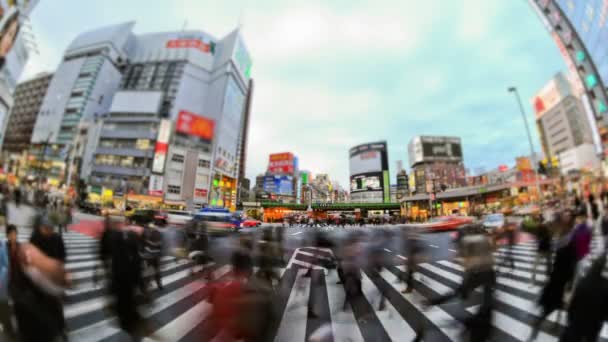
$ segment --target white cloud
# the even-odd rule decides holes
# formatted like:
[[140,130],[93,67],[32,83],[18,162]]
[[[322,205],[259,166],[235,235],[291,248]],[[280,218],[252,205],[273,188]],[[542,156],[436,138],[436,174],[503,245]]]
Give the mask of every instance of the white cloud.
[[460,13],[459,22],[457,30],[457,36],[461,41],[466,42],[474,43],[484,39],[492,34],[493,25],[499,15],[504,8],[505,1],[481,0],[462,0],[458,2],[460,9]]

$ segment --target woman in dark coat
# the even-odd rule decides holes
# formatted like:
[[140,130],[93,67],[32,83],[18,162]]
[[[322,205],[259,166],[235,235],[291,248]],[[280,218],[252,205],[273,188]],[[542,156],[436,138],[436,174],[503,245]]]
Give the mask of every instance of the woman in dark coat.
[[[539,300],[539,304],[541,308],[541,314],[533,324],[533,331],[529,340],[534,340],[537,336],[541,325],[550,314],[557,310],[562,309],[565,290],[573,280],[577,263],[575,242],[571,239],[571,234],[567,234],[558,242],[553,265],[549,278],[543,289]],[[567,212],[562,215],[562,222],[566,225],[570,225],[571,219],[571,213]]]

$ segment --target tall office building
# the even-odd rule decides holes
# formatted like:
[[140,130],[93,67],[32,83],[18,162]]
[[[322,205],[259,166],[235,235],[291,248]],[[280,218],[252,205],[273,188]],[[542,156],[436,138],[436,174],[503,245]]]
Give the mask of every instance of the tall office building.
[[90,182],[95,191],[125,198],[158,201],[189,208],[205,206],[235,207],[240,165],[243,160],[248,120],[246,97],[249,92],[251,60],[239,31],[235,30],[221,40],[201,31],[178,31],[135,35],[132,31],[134,23],[130,22],[94,30],[80,35],[71,44],[51,83],[31,140],[40,145],[51,144],[71,157],[79,138],[79,128],[89,132],[85,148],[82,152],[80,177]]
[[77,138],[78,128],[81,122],[94,122],[107,113],[109,109],[122,77],[122,72],[127,62],[132,43],[130,33],[134,23],[124,23],[81,34],[71,42],[53,76],[42,104],[34,128],[31,141],[32,145],[30,150],[33,155],[38,157],[39,168],[48,170],[45,175],[50,184],[59,185],[70,171],[66,167],[67,157],[72,148],[74,139]]
[[593,144],[593,142],[590,125],[586,119],[584,107],[578,97],[576,97],[569,82],[561,71],[557,74],[530,100],[536,115],[536,121],[541,141],[544,154],[547,159],[551,159],[572,148],[585,144]]
[[428,193],[439,192],[444,188],[454,188],[466,185],[465,169],[463,162],[463,155],[461,139],[458,137],[430,136],[417,136],[412,139],[408,146],[408,154],[410,167],[413,169],[409,179],[414,178],[416,193]]
[[577,93],[580,89],[580,99],[585,110],[585,116],[590,126],[596,153],[608,154],[608,95],[606,91],[606,84],[608,84],[608,59],[606,58],[608,49],[608,6],[605,1],[593,0],[528,0],[556,43],[569,69],[569,73],[573,75],[574,87]]
[[12,156],[18,155],[29,148],[33,129],[45,95],[50,82],[53,76],[53,73],[41,73],[28,80],[26,80],[18,84],[14,93],[14,102],[9,115],[6,131],[2,148],[3,152],[9,153]]

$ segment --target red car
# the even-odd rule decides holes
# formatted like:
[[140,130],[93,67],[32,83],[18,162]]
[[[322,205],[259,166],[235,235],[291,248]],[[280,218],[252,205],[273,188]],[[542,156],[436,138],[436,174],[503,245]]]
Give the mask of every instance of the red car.
[[455,230],[462,226],[473,222],[473,219],[471,217],[461,216],[442,216],[433,218],[427,223],[420,225],[429,230],[436,231]]
[[261,225],[261,221],[252,219],[246,219],[241,223],[241,227],[246,228],[258,227]]

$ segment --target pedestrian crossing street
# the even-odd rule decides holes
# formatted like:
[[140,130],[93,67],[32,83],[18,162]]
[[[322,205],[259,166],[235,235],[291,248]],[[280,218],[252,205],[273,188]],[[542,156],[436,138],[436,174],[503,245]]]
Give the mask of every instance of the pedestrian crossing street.
[[[424,304],[426,300],[454,290],[461,282],[464,270],[457,260],[436,260],[420,264],[419,273],[415,277],[414,292],[406,294],[400,293],[404,286],[400,281],[406,270],[403,265],[392,265],[379,272],[367,271],[362,272],[363,297],[348,301],[343,309],[346,294],[343,285],[338,283],[337,271],[315,266],[309,277],[304,276],[308,268],[295,262],[280,270],[281,278],[277,287],[274,306],[278,317],[274,325],[276,333],[273,341],[307,341],[320,327],[329,326],[333,341],[405,341],[413,339],[419,329],[427,330],[426,341],[461,341],[462,320],[472,314],[480,302],[479,293],[474,293],[463,305],[459,300],[427,309]],[[197,274],[191,275],[191,263],[168,256],[162,259],[163,290],[158,290],[151,284],[152,303],[140,306],[140,311],[156,330],[151,338],[163,341],[200,341],[205,323],[211,312],[210,304],[204,301],[207,283]],[[71,273],[74,286],[66,292],[64,309],[70,341],[124,341],[125,336],[118,327],[116,318],[104,310],[110,302],[101,283],[94,283],[94,269],[99,263],[97,259],[97,240],[74,232],[63,234],[68,254],[67,268]],[[533,284],[531,280],[535,251],[534,243],[522,243],[513,248],[515,270],[499,266],[495,296],[494,341],[525,341],[531,333],[531,323],[540,314],[535,302],[545,280],[544,266],[539,266],[538,284]],[[549,324],[543,324],[537,341],[558,341],[560,331],[566,323],[565,311],[560,319],[556,313],[549,317]],[[230,271],[229,265],[215,265],[214,276],[220,278]],[[506,251],[496,251],[496,263],[504,261]],[[384,310],[378,310],[381,296],[387,297]],[[605,325],[601,337],[601,341],[608,341],[608,329]],[[594,239],[593,246],[595,251],[603,247]],[[19,234],[19,240],[28,240],[29,234]]]

